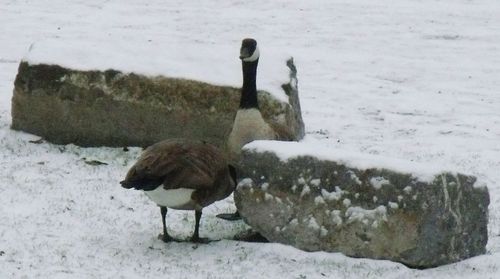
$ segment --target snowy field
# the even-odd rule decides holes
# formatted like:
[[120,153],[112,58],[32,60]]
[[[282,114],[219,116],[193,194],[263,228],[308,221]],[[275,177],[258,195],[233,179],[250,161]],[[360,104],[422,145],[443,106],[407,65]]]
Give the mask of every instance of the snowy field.
[[[496,0],[400,0],[396,1],[344,0],[298,1],[168,1],[26,0],[22,1],[0,0],[0,278],[223,278],[500,278],[500,3]],[[163,243],[155,237],[161,230],[160,214],[157,207],[140,193],[122,189],[118,183],[139,153],[139,149],[84,148],[30,142],[39,137],[10,130],[10,101],[18,65],[32,43],[47,40],[66,40],[166,45],[173,43],[200,50],[207,46],[239,45],[240,40],[249,35],[260,41],[262,55],[282,50],[293,54],[299,71],[299,88],[307,134],[306,141],[354,152],[374,154],[433,165],[451,165],[463,172],[475,175],[488,184],[491,195],[488,254],[454,264],[426,270],[413,270],[394,262],[350,258],[337,253],[307,253],[284,245],[244,243],[229,240],[233,234],[246,228],[242,222],[230,223],[215,218],[215,214],[234,210],[232,199],[216,203],[205,211],[200,230],[202,236],[222,240],[206,245],[183,243]],[[188,238],[194,227],[194,212],[169,211],[168,221],[171,234],[178,238]],[[97,159],[108,165],[93,166],[84,162]]]

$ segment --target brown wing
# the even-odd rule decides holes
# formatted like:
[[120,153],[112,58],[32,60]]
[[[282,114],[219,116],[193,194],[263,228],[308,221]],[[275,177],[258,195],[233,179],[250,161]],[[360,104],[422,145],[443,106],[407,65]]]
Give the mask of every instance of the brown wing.
[[[226,167],[227,163],[223,153],[213,145],[197,141],[193,141],[185,139],[172,139],[160,142],[151,146],[145,150],[136,163],[130,170],[125,181],[134,181],[132,188],[140,189],[155,188],[161,184],[167,189],[185,188],[200,189],[209,188],[213,186],[217,174],[221,169]],[[145,185],[142,187],[137,187],[141,182]]]

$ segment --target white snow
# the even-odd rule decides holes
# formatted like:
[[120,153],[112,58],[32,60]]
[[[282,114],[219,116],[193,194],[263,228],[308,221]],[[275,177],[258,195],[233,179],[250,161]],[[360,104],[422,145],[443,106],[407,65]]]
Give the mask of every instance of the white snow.
[[399,204],[397,202],[393,202],[389,201],[388,204],[389,207],[393,209],[397,209],[399,208]]
[[336,186],[335,189],[335,191],[331,192],[329,192],[325,189],[321,189],[321,193],[324,198],[325,199],[329,201],[335,201],[339,200],[342,196],[344,192],[340,187]]
[[341,211],[339,210],[332,210],[330,213],[330,214],[332,218],[333,223],[337,225],[341,225],[343,224],[343,220],[341,216]]
[[347,223],[351,223],[357,221],[365,222],[368,221],[375,222],[373,221],[387,220],[387,215],[386,217],[387,210],[385,206],[379,206],[373,209],[366,209],[358,206],[354,206],[348,208],[345,213],[345,217],[347,217]]
[[300,195],[301,199],[302,198],[306,195],[308,195],[311,191],[309,186],[308,185],[304,185]]
[[383,185],[391,184],[389,183],[391,182],[382,177],[374,177],[370,178],[370,183],[376,190],[381,189]]
[[316,206],[318,206],[326,203],[325,202],[325,201],[322,196],[318,196],[316,197],[315,197],[314,201]]
[[[433,180],[437,174],[447,171],[454,173],[458,172],[452,168],[433,164],[422,164],[400,159],[381,156],[363,153],[347,151],[343,149],[322,146],[316,139],[312,140],[308,138],[301,142],[287,142],[263,140],[254,141],[245,145],[242,149],[249,150],[253,150],[257,152],[274,152],[283,162],[301,156],[311,156],[323,160],[336,161],[350,167],[361,169],[375,168],[392,170],[410,174],[422,181],[429,182]],[[361,184],[361,180],[351,171],[351,177],[357,184]]]
[[310,216],[308,219],[308,221],[307,226],[312,229],[315,230],[320,230],[320,226],[317,221],[313,216]]
[[[156,43],[139,40],[130,40],[125,44],[120,40],[107,40],[89,41],[78,38],[58,38],[37,41],[32,44],[23,60],[31,64],[57,64],[71,69],[86,70],[103,70],[113,69],[128,73],[132,72],[149,76],[161,75],[171,77],[197,80],[223,86],[241,87],[242,83],[241,61],[238,57],[241,42],[236,40],[222,44],[191,44],[187,45],[178,41],[172,41],[166,38]],[[267,91],[281,101],[288,102],[288,98],[280,86],[289,82],[289,70],[285,62],[292,56],[287,53],[288,49],[278,49],[269,47],[262,54],[258,67],[258,89]]]
[[[355,278],[499,278],[500,274],[500,163],[500,93],[500,3],[495,0],[420,0],[380,1],[358,0],[270,1],[131,1],[2,0],[0,4],[0,213],[0,278]],[[279,86],[287,69],[279,66],[276,73],[265,69],[275,54],[293,54],[298,70],[298,85],[307,135],[304,144],[325,154],[358,162],[365,160],[367,166],[380,163],[389,167],[401,167],[413,173],[429,164],[429,173],[448,168],[477,176],[481,185],[488,184],[491,201],[490,207],[487,254],[453,264],[426,270],[412,270],[400,264],[387,261],[348,258],[338,253],[309,253],[279,244],[242,243],[230,240],[234,234],[248,228],[241,222],[225,222],[214,217],[216,213],[235,211],[231,197],[204,210],[200,231],[201,236],[224,240],[204,245],[181,243],[164,244],[156,238],[162,229],[158,207],[140,192],[122,189],[118,183],[140,153],[139,149],[84,148],[28,143],[38,137],[10,130],[10,104],[17,67],[22,58],[36,60],[34,56],[65,60],[73,67],[121,67],[150,75],[175,73],[240,87],[239,43],[244,36],[258,39],[261,52],[258,77],[258,88]],[[187,211],[168,210],[167,223],[173,237],[188,238],[194,227],[194,213]],[[83,158],[95,158],[109,165],[93,166],[85,164]],[[84,58],[63,53],[79,50],[97,55]],[[179,63],[171,66],[163,61],[171,58]],[[48,51],[43,45],[58,47]],[[34,42],[33,53],[27,51]],[[99,56],[103,61],[90,61]]]
[[297,183],[301,185],[307,184],[306,183],[306,182],[304,178],[302,177],[301,177],[297,179]]
[[323,238],[324,237],[328,234],[328,230],[323,226],[321,226],[320,230],[320,234]]
[[345,207],[349,207],[351,204],[351,200],[346,198],[346,199],[343,200],[343,203]]
[[240,181],[239,182],[237,186],[238,187],[252,187],[254,184],[253,180],[250,178],[245,178]]
[[406,194],[410,194],[412,190],[412,187],[410,186],[406,186],[403,190]]
[[317,187],[319,187],[319,186],[321,183],[321,179],[313,179],[310,181],[310,185]]

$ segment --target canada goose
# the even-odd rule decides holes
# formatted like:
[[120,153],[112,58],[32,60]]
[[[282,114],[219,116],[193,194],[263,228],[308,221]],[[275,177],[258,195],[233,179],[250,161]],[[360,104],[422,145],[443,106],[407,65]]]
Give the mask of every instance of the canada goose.
[[[256,40],[251,38],[247,38],[242,41],[239,57],[242,61],[243,83],[241,93],[239,108],[236,114],[233,126],[228,138],[227,146],[232,161],[237,161],[242,149],[244,145],[255,140],[278,140],[291,141],[298,140],[296,136],[286,127],[277,123],[265,121],[259,109],[256,83],[257,69],[260,53]],[[236,220],[240,219],[239,212],[227,214],[220,214],[216,216],[226,220]]]
[[206,242],[206,240],[199,237],[199,225],[202,213],[202,209],[216,201],[224,199],[232,193],[236,185],[236,173],[234,167],[228,164],[225,153],[213,145],[199,141],[184,139],[169,139],[157,143],[147,148],[128,172],[124,181],[120,182],[123,187],[129,189],[143,190],[146,195],[160,207],[163,227],[163,233],[159,236],[165,243],[174,240],[167,232],[166,223],[167,208],[186,210],[195,210],[195,229],[190,241],[195,242]]
[[241,148],[246,144],[255,140],[279,140],[292,141],[297,139],[290,130],[286,127],[277,123],[272,122],[268,122],[263,118],[259,108],[256,83],[257,69],[260,53],[257,43],[255,39],[247,38],[242,41],[240,52],[240,58],[242,62],[243,82],[239,107],[234,122],[231,133],[228,138],[228,147],[233,161],[237,158],[241,152]]

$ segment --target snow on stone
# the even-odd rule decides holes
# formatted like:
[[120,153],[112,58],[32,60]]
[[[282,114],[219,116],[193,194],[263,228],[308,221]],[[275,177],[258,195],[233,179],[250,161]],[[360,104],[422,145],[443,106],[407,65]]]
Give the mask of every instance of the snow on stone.
[[325,201],[322,196],[318,196],[314,199],[315,205],[319,206],[318,205],[326,204],[325,203]]
[[399,204],[395,202],[390,202],[389,200],[388,205],[389,207],[393,209],[397,209],[399,208]]
[[311,185],[317,187],[321,184],[321,179],[313,179],[308,183]]
[[342,216],[342,214],[340,210],[332,210],[330,213],[330,215],[334,224],[338,225],[336,226],[342,225],[343,221]]
[[250,178],[246,178],[242,179],[238,184],[237,187],[239,188],[252,187],[254,183],[252,179]]
[[478,177],[478,178],[473,185],[474,188],[489,188],[487,187],[488,183],[481,177]]
[[[220,42],[216,44],[199,44],[187,45],[169,41],[162,44],[152,44],[139,41],[129,40],[126,44],[112,40],[89,41],[69,38],[63,39],[59,38],[38,41],[34,42],[23,60],[31,64],[56,64],[67,68],[79,70],[103,70],[113,69],[128,73],[132,72],[149,76],[163,75],[170,77],[196,80],[222,86],[242,87],[241,61],[239,58],[240,40],[235,40],[229,43],[225,42]],[[267,91],[281,101],[288,102],[286,95],[282,90],[281,85],[289,82],[289,70],[285,63],[291,56],[284,50],[266,46],[267,42],[258,42],[261,55],[258,67],[259,74],[258,89]]]
[[264,191],[268,191],[269,185],[270,184],[266,182],[261,185],[261,189]]
[[412,189],[412,187],[411,186],[407,186],[402,190],[407,194],[411,193]]
[[335,191],[331,192],[329,192],[325,189],[321,189],[321,195],[328,201],[335,201],[339,200],[342,196],[344,192],[340,187],[336,186],[335,187]]
[[320,229],[320,236],[324,237],[328,234],[328,230],[323,226],[321,226]]
[[361,185],[362,183],[358,176],[353,172],[353,171],[349,170],[347,172],[352,180],[358,185]]
[[[318,158],[320,160],[326,160],[335,161],[344,164],[349,167],[364,169],[374,168],[379,169],[387,169],[410,174],[424,182],[432,182],[435,176],[445,171],[455,173],[458,171],[452,171],[453,167],[448,167],[441,165],[433,165],[432,163],[424,164],[420,164],[405,160],[374,155],[347,151],[342,149],[323,146],[314,141],[306,139],[301,142],[267,141],[263,140],[254,141],[244,146],[243,149],[248,150],[253,150],[257,152],[271,152],[276,154],[283,162],[301,156],[310,156]],[[358,178],[355,183],[361,183]],[[358,177],[351,177],[355,179]]]
[[310,193],[311,191],[309,186],[305,185],[302,190],[300,196],[301,198]]
[[320,226],[317,221],[313,216],[310,216],[308,220],[307,226],[312,229],[315,230],[320,230]]
[[378,220],[387,220],[387,215],[386,217],[387,210],[385,206],[378,206],[377,208],[373,209],[365,209],[361,207],[356,206],[354,207],[350,207],[346,210],[345,215],[347,219],[347,223],[351,223],[357,221],[366,223],[367,220],[371,221]]
[[376,190],[381,189],[383,185],[387,185],[391,182],[383,177],[373,177],[371,178],[370,179],[370,183]]
[[343,202],[344,206],[349,207],[351,204],[351,200],[346,198],[346,199],[343,200]]

